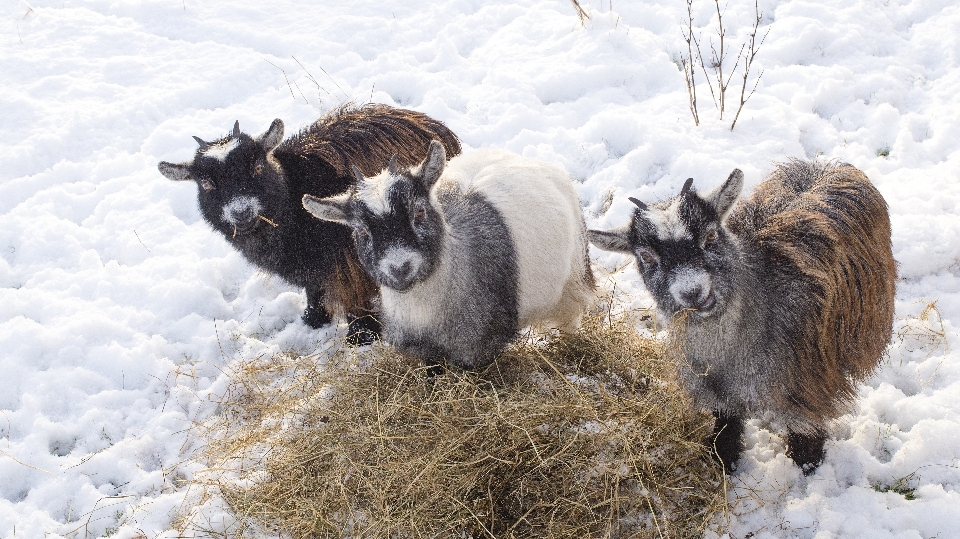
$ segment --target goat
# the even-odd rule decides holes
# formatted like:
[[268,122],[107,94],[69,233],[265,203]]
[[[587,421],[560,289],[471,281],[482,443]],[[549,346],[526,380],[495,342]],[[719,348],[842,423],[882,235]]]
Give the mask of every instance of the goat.
[[178,164],[160,162],[158,168],[168,179],[198,183],[198,202],[203,218],[254,265],[306,290],[307,304],[302,320],[315,329],[331,322],[331,315],[347,315],[350,320],[348,337],[360,344],[368,342],[379,333],[379,322],[375,319],[377,287],[360,266],[348,227],[313,219],[302,207],[301,198],[307,192],[326,196],[342,193],[353,185],[352,165],[373,175],[392,154],[408,165],[419,163],[425,156],[424,147],[432,140],[440,138],[452,156],[461,151],[457,137],[444,124],[417,112],[382,105],[342,106],[283,142],[284,123],[276,118],[266,132],[255,138],[241,132],[237,121],[231,134],[211,143],[194,136],[199,145],[193,160]]
[[356,168],[357,187],[342,195],[324,198],[305,195],[303,206],[317,218],[352,226],[361,264],[380,286],[386,337],[401,351],[421,358],[428,364],[437,366],[443,358],[462,368],[480,368],[490,363],[524,326],[553,321],[562,330],[574,332],[595,288],[587,254],[586,230],[580,203],[568,174],[558,167],[501,150],[480,150],[454,158],[447,165],[443,144],[433,141],[421,166],[401,171],[394,160],[377,176],[365,177]]
[[875,369],[892,333],[896,270],[891,251],[891,228],[885,200],[865,175],[851,165],[793,160],[776,168],[750,198],[733,207],[743,185],[743,172],[735,169],[724,184],[703,196],[697,195],[688,179],[679,196],[651,206],[631,198],[637,207],[629,224],[615,231],[589,231],[590,242],[602,249],[634,254],[646,285],[664,318],[674,317],[674,332],[683,356],[678,362],[680,378],[696,403],[713,411],[717,420],[714,435],[716,454],[730,472],[743,450],[744,419],[768,412],[774,425],[787,430],[788,454],[807,475],[822,462],[828,424],[851,408],[857,385]]

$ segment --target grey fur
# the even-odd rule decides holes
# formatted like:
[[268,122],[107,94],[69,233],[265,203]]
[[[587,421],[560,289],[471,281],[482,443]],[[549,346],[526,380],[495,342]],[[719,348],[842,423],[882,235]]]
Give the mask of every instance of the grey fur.
[[[304,207],[318,218],[348,223],[353,228],[361,263],[380,285],[386,338],[401,350],[435,364],[444,359],[463,368],[478,368],[489,364],[517,334],[521,323],[518,251],[507,220],[498,208],[478,190],[462,192],[457,181],[439,181],[444,173],[446,160],[443,147],[434,140],[422,165],[398,173],[392,166],[375,178],[365,179],[347,196],[325,198],[304,197]],[[538,181],[535,173],[529,178],[509,178],[509,181]],[[586,243],[579,259],[586,265]],[[558,211],[534,206],[528,211]],[[571,217],[579,220],[583,235],[582,214]]]
[[[602,249],[632,253],[664,320],[673,318],[682,353],[676,358],[682,382],[697,404],[713,411],[718,418],[717,447],[728,470],[740,455],[743,419],[767,413],[773,425],[789,431],[790,456],[809,473],[820,463],[828,423],[848,410],[855,393],[853,382],[872,371],[891,333],[894,270],[890,246],[889,222],[884,201],[862,173],[851,166],[793,161],[778,168],[751,199],[733,207],[743,185],[743,173],[735,169],[723,185],[702,197],[687,186],[677,197],[636,210],[629,225],[607,232],[589,231],[590,241]],[[673,221],[665,213],[672,213],[686,234],[664,235]],[[725,437],[719,432],[725,427],[735,434]],[[838,282],[835,275],[847,275],[845,282]]]

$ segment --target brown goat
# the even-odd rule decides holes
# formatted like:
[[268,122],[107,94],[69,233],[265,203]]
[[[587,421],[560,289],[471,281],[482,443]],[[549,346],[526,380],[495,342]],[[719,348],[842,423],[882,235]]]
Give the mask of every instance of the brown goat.
[[719,457],[730,470],[742,451],[744,419],[768,411],[775,423],[787,429],[789,454],[808,474],[821,462],[828,423],[849,410],[856,393],[856,385],[875,369],[892,333],[896,269],[891,250],[889,218],[885,201],[864,174],[849,164],[794,161],[778,166],[750,198],[734,206],[743,184],[742,172],[735,170],[721,187],[701,197],[687,183],[679,196],[651,206],[641,203],[627,227],[611,232],[591,231],[591,241],[600,248],[635,254],[646,284],[666,317],[682,315],[674,330],[681,353],[678,361],[681,378],[697,403],[713,410],[717,418],[714,443]]

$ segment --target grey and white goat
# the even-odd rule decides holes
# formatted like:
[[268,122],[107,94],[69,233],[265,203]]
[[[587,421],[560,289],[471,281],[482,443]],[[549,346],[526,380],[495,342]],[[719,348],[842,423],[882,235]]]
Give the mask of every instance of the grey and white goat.
[[401,350],[435,364],[445,358],[454,365],[475,369],[490,363],[523,327],[550,321],[566,332],[575,330],[594,293],[594,282],[587,256],[586,230],[579,201],[568,174],[558,167],[500,150],[480,150],[453,158],[448,164],[443,144],[433,140],[425,160],[417,167],[399,171],[394,160],[377,176],[365,177],[356,169],[357,187],[342,195],[321,199],[308,195],[303,197],[304,207],[317,218],[350,225],[362,265],[380,286],[386,338]]
[[723,185],[702,196],[694,191],[689,178],[678,196],[650,206],[631,198],[637,207],[629,224],[615,231],[589,231],[591,243],[602,249],[634,254],[646,285],[663,316],[673,318],[682,356],[677,358],[682,382],[697,403],[713,411],[717,420],[713,440],[719,457],[729,472],[743,450],[744,419],[768,413],[774,425],[787,429],[788,454],[808,474],[822,462],[828,423],[848,411],[856,394],[856,383],[873,372],[890,338],[893,318],[896,269],[892,255],[890,223],[885,200],[861,171],[847,164],[794,161],[778,166],[750,198],[734,206],[744,183],[741,171],[735,169]]

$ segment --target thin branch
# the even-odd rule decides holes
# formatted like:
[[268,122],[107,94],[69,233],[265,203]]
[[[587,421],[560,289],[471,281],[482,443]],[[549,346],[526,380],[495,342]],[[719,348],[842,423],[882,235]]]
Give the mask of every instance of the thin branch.
[[586,12],[580,5],[578,0],[571,0],[577,14],[581,23],[581,25],[585,25],[585,21],[590,19],[589,15]]
[[746,103],[756,90],[763,73],[763,71],[759,74],[749,95],[745,93],[749,73],[756,55],[759,51],[769,33],[769,27],[758,45],[756,42],[756,37],[763,14],[759,11],[758,0],[755,0],[755,17],[752,31],[750,35],[749,48],[748,52],[745,58],[745,65],[743,71],[743,80],[740,95],[740,103],[736,114],[730,129],[733,130],[735,126],[740,113]]
[[290,84],[289,78],[288,78],[286,73],[283,69],[272,62],[269,61],[264,58],[261,58],[268,63],[269,63],[281,71],[284,76],[288,86],[288,88],[290,92],[292,97],[295,99],[295,95]]
[[681,57],[681,62],[684,72],[688,94],[689,106],[692,115],[696,126],[699,126],[699,121],[697,103],[695,73],[692,50],[693,35],[692,24],[692,0],[687,0],[687,11],[688,15],[687,26],[687,30],[684,38],[687,44],[688,53],[687,57]]

